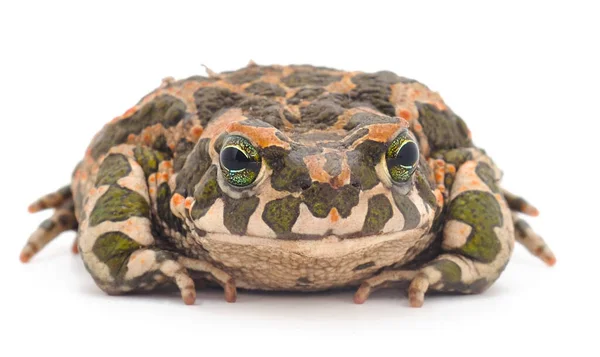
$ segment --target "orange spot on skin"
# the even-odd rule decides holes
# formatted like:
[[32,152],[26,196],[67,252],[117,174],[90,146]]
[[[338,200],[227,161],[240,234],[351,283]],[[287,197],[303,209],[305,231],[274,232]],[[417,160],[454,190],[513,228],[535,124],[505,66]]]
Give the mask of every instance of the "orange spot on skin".
[[135,134],[129,134],[127,138],[127,142],[129,143],[133,143],[134,142],[136,138]]
[[[400,123],[392,124],[377,124],[369,126],[369,132],[366,137],[368,139],[379,142],[386,142],[390,140],[391,136],[401,129],[407,127],[408,122],[402,121]],[[358,141],[355,143],[357,144],[360,142]]]
[[168,169],[172,168],[172,164],[171,161],[166,161],[162,163],[162,164],[164,168]]
[[127,117],[131,115],[137,111],[137,106],[133,106],[135,107],[132,107],[123,113],[122,117]]
[[183,196],[179,194],[175,193],[177,194],[174,194],[171,200],[172,200],[172,204],[175,206],[177,206],[181,205],[184,201],[185,200]]
[[312,155],[304,158],[304,161],[309,171],[311,178],[315,181],[326,183],[330,181],[331,178],[329,174],[322,168],[325,163],[325,158],[320,155]]
[[155,194],[155,189],[154,188],[150,188],[149,191],[150,194],[153,195]]
[[446,105],[442,102],[435,102],[434,104],[437,108],[438,109],[441,111],[443,111],[447,109]]
[[290,147],[289,143],[283,141],[276,136],[277,129],[273,128],[259,128],[248,126],[242,125],[236,122],[230,124],[227,131],[230,132],[238,132],[245,135],[252,141],[261,147],[278,146],[287,149]]
[[143,141],[146,145],[150,145],[152,140],[151,136],[149,135],[151,134],[145,133],[143,136]]
[[330,216],[330,220],[333,224],[334,223],[338,221],[340,217],[338,212],[336,208],[334,208],[336,207],[332,208],[329,215]]
[[190,209],[194,200],[192,199],[194,198],[189,197],[187,199],[186,197],[184,204],[186,209]]
[[203,131],[203,128],[199,126],[195,126],[191,128],[191,133],[194,138],[199,138],[201,135]]
[[406,120],[410,120],[411,118],[411,114],[408,110],[404,109],[399,111],[398,116]]
[[438,189],[437,188],[434,192],[434,194],[436,198],[436,200],[438,207],[442,207],[444,204],[444,198],[442,192]]
[[96,194],[96,190],[95,188],[91,188],[88,192],[90,196],[92,196]]
[[156,182],[156,174],[151,174],[149,178],[148,179],[149,182],[152,183]]

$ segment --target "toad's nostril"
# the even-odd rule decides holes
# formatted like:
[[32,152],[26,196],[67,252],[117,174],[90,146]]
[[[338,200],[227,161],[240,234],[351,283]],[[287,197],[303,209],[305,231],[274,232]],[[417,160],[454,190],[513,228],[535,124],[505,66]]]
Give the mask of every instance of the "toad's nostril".
[[309,189],[312,185],[312,181],[306,181],[302,182],[300,187],[302,191],[305,191]]

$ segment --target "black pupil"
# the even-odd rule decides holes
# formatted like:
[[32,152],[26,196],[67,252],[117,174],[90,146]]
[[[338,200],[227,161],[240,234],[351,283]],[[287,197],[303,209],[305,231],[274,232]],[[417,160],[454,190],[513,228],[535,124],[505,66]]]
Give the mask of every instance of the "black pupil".
[[402,146],[402,147],[399,151],[395,159],[393,160],[396,165],[409,166],[413,166],[417,161],[419,156],[418,151],[417,145],[413,142],[408,142]]
[[220,159],[223,166],[232,171],[236,171],[246,169],[256,163],[250,159],[240,150],[234,147],[228,147],[221,151],[220,155]]

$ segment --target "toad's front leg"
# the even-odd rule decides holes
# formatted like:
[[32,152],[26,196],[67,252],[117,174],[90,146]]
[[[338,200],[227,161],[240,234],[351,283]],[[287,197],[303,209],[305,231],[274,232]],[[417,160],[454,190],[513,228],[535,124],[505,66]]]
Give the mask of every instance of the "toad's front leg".
[[446,212],[442,244],[442,253],[431,261],[415,269],[389,269],[376,276],[366,280],[355,293],[355,302],[362,303],[367,299],[370,293],[378,288],[403,284],[408,286],[408,293],[411,306],[419,307],[423,304],[425,292],[430,291],[467,293],[478,293],[490,286],[499,276],[507,264],[514,245],[514,228],[510,210],[497,185],[500,174],[488,157],[477,150],[472,160],[464,162],[457,172],[448,198],[449,202]]
[[185,304],[193,304],[196,296],[195,285],[187,270],[201,271],[224,287],[226,301],[235,301],[236,291],[233,280],[229,275],[206,262],[184,257],[175,252],[164,249],[152,232],[150,202],[144,169],[133,154],[134,147],[127,145],[120,145],[111,150],[100,166],[94,187],[84,194],[87,198],[80,217],[79,236],[79,247],[86,267],[92,275],[99,287],[109,294],[119,294],[138,291],[147,291],[169,282],[174,283],[180,290]]

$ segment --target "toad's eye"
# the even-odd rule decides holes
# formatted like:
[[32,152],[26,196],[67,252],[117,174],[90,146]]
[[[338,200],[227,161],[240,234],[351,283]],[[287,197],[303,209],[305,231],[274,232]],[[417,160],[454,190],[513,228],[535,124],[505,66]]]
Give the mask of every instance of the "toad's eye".
[[386,162],[388,170],[393,181],[398,183],[407,182],[415,171],[419,160],[419,150],[417,145],[411,135],[406,131],[401,133],[390,143],[386,153]]
[[238,187],[244,187],[253,183],[256,179],[260,171],[262,161],[257,149],[246,139],[240,136],[229,136],[223,143],[220,153],[220,164],[223,177],[232,185]]

